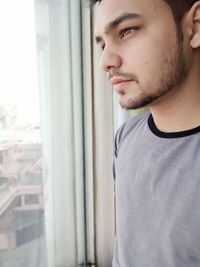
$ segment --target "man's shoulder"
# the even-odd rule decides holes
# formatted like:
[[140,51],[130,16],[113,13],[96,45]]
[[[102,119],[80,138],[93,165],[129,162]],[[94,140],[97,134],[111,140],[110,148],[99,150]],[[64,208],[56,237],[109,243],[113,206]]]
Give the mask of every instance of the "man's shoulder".
[[146,111],[148,112],[144,112],[136,116],[134,116],[130,118],[124,123],[121,125],[116,134],[115,143],[118,144],[128,135],[133,134],[137,127],[143,127],[146,123],[150,114],[150,112]]

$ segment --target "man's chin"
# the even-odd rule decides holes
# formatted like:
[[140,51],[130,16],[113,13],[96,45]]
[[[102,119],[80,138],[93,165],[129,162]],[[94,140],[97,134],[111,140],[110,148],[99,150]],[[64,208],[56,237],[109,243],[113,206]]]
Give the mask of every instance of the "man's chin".
[[123,109],[128,110],[134,110],[146,107],[149,103],[148,103],[145,101],[137,101],[132,99],[128,99],[127,101],[121,99],[119,102],[120,105]]
[[135,97],[135,98],[125,95],[121,95],[119,101],[120,104],[123,109],[129,110],[133,110],[138,109],[145,108],[154,103],[157,101],[158,101],[159,97],[158,95],[153,95],[140,97]]

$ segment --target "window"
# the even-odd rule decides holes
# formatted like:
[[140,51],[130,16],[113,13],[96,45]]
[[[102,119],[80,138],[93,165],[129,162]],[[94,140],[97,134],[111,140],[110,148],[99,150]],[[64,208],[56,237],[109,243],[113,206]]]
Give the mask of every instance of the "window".
[[28,204],[34,204],[32,205],[37,204],[39,203],[39,195],[35,194],[30,194],[32,195],[26,195],[25,198],[25,203]]
[[[0,102],[0,147],[1,175],[0,202],[0,266],[3,267],[47,266],[46,245],[46,241],[44,227],[44,207],[26,205],[28,204],[35,203],[37,199],[44,199],[42,191],[36,189],[43,184],[42,149],[40,125],[39,98],[39,92],[37,84],[37,68],[34,1],[27,1],[23,0],[13,1],[9,0],[1,2],[0,7],[0,21],[1,43],[0,58],[1,56],[0,69],[3,74],[0,78],[1,97]],[[24,199],[24,194],[30,195],[29,198]],[[24,153],[17,153],[21,150]],[[28,175],[31,171],[32,175]],[[34,195],[30,194],[34,191]]]

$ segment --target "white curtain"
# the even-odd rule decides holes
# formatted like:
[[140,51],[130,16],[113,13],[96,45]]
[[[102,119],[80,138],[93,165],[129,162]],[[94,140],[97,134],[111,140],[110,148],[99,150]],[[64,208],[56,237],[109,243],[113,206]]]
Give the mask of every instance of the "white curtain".
[[84,191],[84,170],[83,166],[84,162],[83,149],[83,111],[82,77],[81,32],[80,15],[81,14],[80,1],[76,0],[53,0],[49,1],[41,0],[36,0],[36,12],[39,72],[39,81],[41,93],[41,104],[43,143],[44,163],[45,218],[48,263],[48,267],[72,267],[86,263],[85,230],[85,219],[84,210],[85,206]]

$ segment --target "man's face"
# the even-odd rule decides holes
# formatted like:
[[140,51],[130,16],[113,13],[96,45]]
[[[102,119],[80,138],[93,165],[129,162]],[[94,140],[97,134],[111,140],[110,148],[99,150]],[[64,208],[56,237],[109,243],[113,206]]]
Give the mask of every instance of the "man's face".
[[138,108],[148,105],[160,99],[183,81],[185,73],[185,65],[182,46],[182,40],[179,40],[176,25],[170,7],[162,0],[103,0],[98,7],[96,26],[96,38],[97,42],[102,49],[102,53],[100,61],[100,67],[109,74],[109,77],[114,89],[119,96],[121,106],[127,109]]

